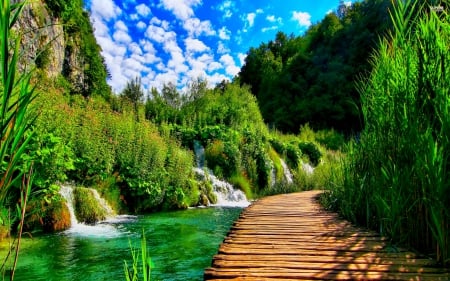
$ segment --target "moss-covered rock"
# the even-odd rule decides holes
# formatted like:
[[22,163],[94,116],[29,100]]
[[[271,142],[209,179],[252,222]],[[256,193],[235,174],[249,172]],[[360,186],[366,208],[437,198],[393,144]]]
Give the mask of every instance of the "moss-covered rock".
[[74,189],[74,204],[75,214],[79,222],[90,224],[94,224],[106,218],[106,212],[103,208],[98,202],[91,190],[87,188],[82,187],[78,187]]
[[49,202],[44,200],[42,198],[38,198],[29,202],[27,209],[27,215],[24,226],[26,231],[42,230],[50,233],[62,231],[67,229],[71,227],[71,222],[70,213],[65,200],[58,196]]

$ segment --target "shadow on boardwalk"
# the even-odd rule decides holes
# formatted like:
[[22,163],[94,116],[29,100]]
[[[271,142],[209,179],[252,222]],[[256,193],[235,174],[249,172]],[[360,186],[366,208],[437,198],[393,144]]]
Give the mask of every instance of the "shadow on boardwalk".
[[263,198],[246,209],[235,223],[219,249],[218,254],[214,257],[211,268],[206,269],[204,274],[205,280],[381,280],[450,280],[450,270],[437,267],[432,260],[409,251],[393,247],[385,239],[374,232],[353,225],[339,218],[337,214],[324,211],[316,201],[319,191],[308,191],[299,193],[280,195]]

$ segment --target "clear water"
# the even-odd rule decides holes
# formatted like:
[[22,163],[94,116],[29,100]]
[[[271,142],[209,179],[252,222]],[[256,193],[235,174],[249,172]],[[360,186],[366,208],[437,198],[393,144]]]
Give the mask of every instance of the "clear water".
[[[203,269],[210,266],[212,258],[230,227],[233,221],[237,219],[242,209],[238,208],[200,208],[182,211],[157,213],[138,217],[121,217],[93,227],[80,228],[62,233],[23,239],[15,280],[44,280],[48,281],[97,280],[125,280],[123,272],[123,264],[125,259],[130,264],[131,258],[129,242],[135,247],[139,247],[141,234],[144,229],[147,240],[148,250],[156,267],[152,271],[152,280],[203,280]],[[2,259],[5,255],[5,247],[3,244],[0,255]]]

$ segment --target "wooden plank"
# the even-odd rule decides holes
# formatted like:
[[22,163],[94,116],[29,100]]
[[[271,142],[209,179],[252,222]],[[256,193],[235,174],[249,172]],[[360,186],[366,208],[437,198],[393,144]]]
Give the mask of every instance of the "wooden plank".
[[408,255],[401,255],[380,257],[380,256],[374,253],[369,252],[362,255],[356,256],[329,256],[321,255],[319,259],[317,255],[310,255],[302,254],[301,256],[291,255],[281,255],[277,254],[265,255],[223,255],[219,254],[214,257],[214,262],[219,260],[230,261],[244,261],[248,260],[253,261],[255,260],[269,263],[275,261],[292,261],[315,262],[319,261],[325,263],[339,262],[346,263],[353,263],[357,264],[362,263],[371,263],[391,265],[406,265],[414,267],[421,267],[425,266],[433,268],[437,268],[435,261],[425,258],[419,258],[411,257]]
[[412,252],[390,245],[389,241],[376,233],[353,225],[334,214],[323,210],[315,199],[321,192],[315,191],[281,195],[264,198],[254,203],[243,212],[233,226],[214,257],[211,268],[206,269],[204,275],[205,280],[351,280],[450,280],[450,270],[437,267],[434,261]]

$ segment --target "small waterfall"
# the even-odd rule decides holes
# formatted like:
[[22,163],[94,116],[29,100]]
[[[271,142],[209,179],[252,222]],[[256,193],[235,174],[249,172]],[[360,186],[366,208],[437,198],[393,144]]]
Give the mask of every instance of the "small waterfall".
[[60,194],[66,201],[67,206],[70,214],[71,224],[71,228],[75,227],[80,224],[79,223],[76,218],[73,202],[74,201],[73,194],[73,188],[69,186],[64,185],[60,187],[60,191],[59,192]]
[[97,201],[101,207],[102,207],[106,214],[106,219],[111,218],[115,216],[115,212],[114,211],[105,199],[101,197],[97,190],[93,189],[90,189],[90,190],[93,194],[94,197]]
[[205,150],[204,148],[199,141],[195,140],[193,146],[196,159],[197,167],[198,168],[202,169],[205,165]]
[[240,190],[234,189],[233,185],[227,182],[221,180],[217,178],[211,174],[206,174],[204,170],[199,168],[194,168],[195,173],[203,180],[209,180],[213,186],[213,190],[217,198],[217,203],[211,206],[230,207],[246,207],[250,205],[250,203],[247,199],[244,193]]
[[220,180],[213,175],[212,171],[208,170],[208,175],[206,175],[204,169],[208,169],[205,166],[205,150],[199,141],[195,140],[193,145],[197,164],[197,168],[194,168],[195,173],[202,179],[211,181],[213,186],[213,190],[217,198],[217,203],[212,205],[215,206],[242,207],[246,207],[251,204],[247,199],[244,193],[240,190],[236,190],[230,183]]
[[302,167],[303,171],[306,171],[304,172],[308,175],[310,175],[314,173],[314,167],[313,167],[308,163],[302,163]]
[[83,223],[78,222],[75,213],[74,204],[73,187],[68,185],[62,185],[60,188],[60,193],[62,197],[66,200],[70,215],[71,221],[71,227],[63,233],[80,236],[108,237],[117,237],[121,235],[121,232],[112,224],[116,221],[130,220],[136,218],[133,216],[115,216],[114,212],[107,202],[102,198],[100,196],[96,190],[90,189],[92,192],[94,197],[98,200],[99,204],[105,209],[107,216],[107,220],[94,225],[87,225]]
[[280,158],[282,168],[283,168],[284,181],[288,184],[292,184],[293,182],[293,176],[288,166],[283,159]]

